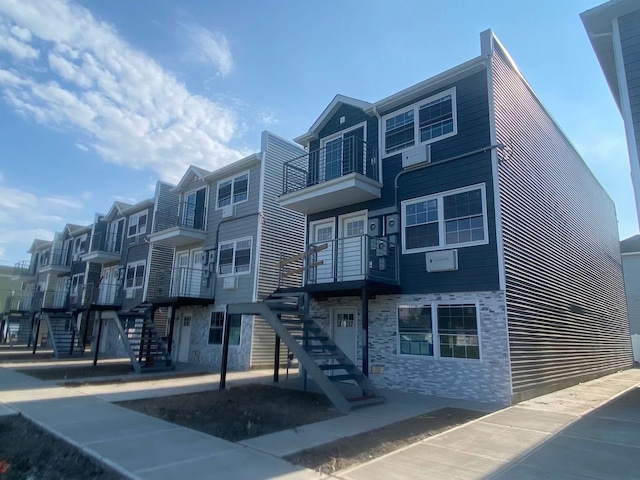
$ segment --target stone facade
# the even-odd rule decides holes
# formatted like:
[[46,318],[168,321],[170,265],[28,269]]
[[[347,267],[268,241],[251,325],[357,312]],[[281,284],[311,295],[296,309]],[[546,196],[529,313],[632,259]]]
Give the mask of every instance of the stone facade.
[[[211,318],[211,313],[215,309],[208,307],[182,307],[176,313],[174,341],[172,351],[175,352],[174,361],[178,360],[181,330],[184,316],[191,315],[191,326],[188,359],[188,363],[199,365],[205,365],[220,367],[222,358],[222,345],[212,345],[208,343]],[[248,370],[250,365],[251,345],[253,326],[253,316],[244,315],[242,319],[240,339],[240,345],[230,345],[228,359],[228,369],[232,371]]]
[[[369,342],[370,378],[378,387],[418,393],[488,402],[511,403],[511,391],[508,335],[506,317],[506,303],[503,291],[441,294],[379,296],[369,301]],[[398,354],[397,308],[401,305],[420,304],[425,305],[435,303],[446,304],[478,303],[478,308],[481,360],[476,360],[407,356]],[[357,307],[357,365],[362,366],[361,354],[364,337],[360,299],[355,297],[339,297],[321,301],[311,301],[310,312],[314,319],[331,335],[330,310],[340,307]]]

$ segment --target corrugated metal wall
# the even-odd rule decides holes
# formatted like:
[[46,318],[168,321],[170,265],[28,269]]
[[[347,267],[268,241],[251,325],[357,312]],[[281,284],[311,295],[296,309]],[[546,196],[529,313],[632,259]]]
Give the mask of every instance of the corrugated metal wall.
[[512,368],[513,398],[518,401],[630,366],[632,358],[614,204],[570,143],[511,65],[497,44],[493,59],[497,140],[510,146],[510,155],[500,151],[499,177],[505,265],[507,306]]

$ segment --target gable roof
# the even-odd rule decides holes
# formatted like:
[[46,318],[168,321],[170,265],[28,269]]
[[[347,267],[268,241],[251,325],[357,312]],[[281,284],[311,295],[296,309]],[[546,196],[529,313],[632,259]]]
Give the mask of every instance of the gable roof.
[[309,141],[318,138],[317,133],[328,121],[335,113],[341,105],[350,105],[363,110],[371,106],[370,103],[353,98],[338,94],[334,98],[311,127],[308,132],[294,139],[295,142],[301,145],[306,145]]
[[129,207],[131,207],[131,204],[119,201],[114,201],[113,205],[112,206],[107,213],[103,218],[104,219],[109,219],[109,220],[117,216],[118,215],[122,215],[123,210]]
[[52,245],[52,241],[49,241],[41,239],[34,239],[30,248],[27,252],[30,253],[50,247]]
[[640,252],[640,233],[633,236],[623,240],[620,243],[620,249],[621,253],[631,253]]
[[148,198],[137,203],[129,206],[123,209],[122,212],[123,215],[128,215],[136,212],[145,208],[148,208],[154,205],[155,202],[153,198]]
[[211,172],[199,167],[193,166],[195,165],[190,165],[185,173],[181,179],[178,183],[172,190],[177,192],[182,191],[185,187],[187,185],[196,179],[204,181],[205,177],[211,173]]

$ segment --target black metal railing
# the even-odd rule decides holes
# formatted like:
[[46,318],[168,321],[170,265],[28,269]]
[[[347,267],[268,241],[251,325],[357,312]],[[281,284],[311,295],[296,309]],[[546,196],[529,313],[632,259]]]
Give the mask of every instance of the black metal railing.
[[293,159],[285,163],[283,167],[283,194],[290,193],[352,173],[358,173],[373,180],[379,181],[379,173],[377,149],[356,137],[350,137],[342,140],[329,143],[325,147]]
[[29,260],[24,260],[14,264],[13,276],[34,276],[36,273],[36,264],[32,265]]
[[300,282],[300,275],[303,274],[306,285],[357,280],[374,280],[395,285],[399,284],[399,247],[385,237],[374,237],[367,235],[359,235],[331,240],[308,245],[304,253],[281,261],[279,287],[291,287]]
[[44,257],[41,263],[41,267],[66,267],[70,266],[70,260],[66,254],[62,249],[55,249],[50,251],[48,255]]
[[92,235],[90,247],[90,252],[103,252],[115,254],[121,253],[121,239],[116,232],[99,232]]
[[7,313],[13,311],[23,311],[28,309],[25,303],[25,298],[21,296],[20,297],[14,296],[10,296],[5,299],[5,303],[3,312]]
[[148,299],[155,299],[173,297],[198,298],[213,298],[213,276],[209,274],[208,270],[197,269],[182,267],[163,270],[156,273],[149,285]]
[[189,202],[181,202],[159,210],[156,213],[154,232],[157,232],[175,227],[188,228],[198,230],[205,230],[206,207]]
[[114,281],[116,282],[100,282],[96,290],[92,285],[91,290],[95,293],[93,299],[93,303],[97,305],[112,305],[116,306],[122,304],[123,293],[122,282]]

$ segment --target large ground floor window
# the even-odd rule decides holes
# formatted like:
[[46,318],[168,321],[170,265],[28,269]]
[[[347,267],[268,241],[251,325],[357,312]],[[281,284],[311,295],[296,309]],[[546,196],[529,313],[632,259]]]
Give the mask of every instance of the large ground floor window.
[[[224,328],[225,312],[219,311],[213,311],[211,315],[208,343],[215,345],[222,345],[224,337]],[[229,345],[239,345],[240,342],[242,314],[229,314]]]

